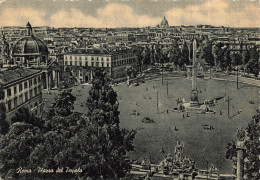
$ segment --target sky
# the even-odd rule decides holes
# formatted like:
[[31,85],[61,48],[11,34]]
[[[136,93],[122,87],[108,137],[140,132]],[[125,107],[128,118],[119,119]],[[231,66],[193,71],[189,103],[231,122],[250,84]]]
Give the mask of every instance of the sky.
[[67,27],[92,27],[96,28],[135,27],[140,27],[155,26],[160,23],[164,16],[168,21],[170,26],[208,24],[207,25],[238,27],[260,27],[260,0],[0,0],[0,26],[25,26],[28,21],[34,26]]

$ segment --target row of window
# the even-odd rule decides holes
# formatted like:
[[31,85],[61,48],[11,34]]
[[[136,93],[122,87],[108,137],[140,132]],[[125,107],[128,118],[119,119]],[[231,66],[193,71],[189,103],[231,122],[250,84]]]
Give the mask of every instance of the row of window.
[[[110,67],[110,64],[108,63],[105,64],[104,62],[91,62],[91,64],[90,64],[87,62],[85,62],[85,66],[88,67],[88,66],[95,67]],[[126,64],[132,63],[136,60],[134,59],[127,59],[125,60],[124,60],[112,62],[112,66],[118,66]],[[65,60],[65,65],[76,66],[83,66],[82,63],[83,62],[81,62],[73,61],[75,62],[69,61],[70,62],[66,61]]]
[[18,106],[26,102],[36,96],[40,94],[41,92],[41,86],[37,86],[39,87],[35,87],[35,88],[30,90],[29,92],[25,92],[24,94],[19,95],[19,97],[14,97],[14,98],[9,100],[8,102],[7,100],[7,111],[11,111],[11,110],[16,108]]
[[[28,82],[28,81],[26,81],[22,83],[21,82],[18,86],[19,90],[19,92],[23,91],[23,89],[27,89],[28,88],[28,84],[30,89],[30,86],[31,88],[33,84],[36,85],[37,85],[37,81],[38,79],[38,84],[42,83],[41,82],[41,77],[39,76],[38,78],[34,78],[29,80],[29,83]],[[16,85],[14,86],[13,87],[13,93],[12,93],[11,87],[7,89],[7,97],[11,96],[13,94],[15,95],[17,93],[17,89],[18,90]]]
[[[70,60],[74,59],[79,60],[86,60],[89,58],[85,57],[82,58],[82,56],[74,56],[76,58],[72,58],[73,56],[65,56],[65,60],[71,59]],[[102,61],[106,60],[109,61],[109,58],[105,58],[101,57],[102,58],[97,57],[96,60],[99,61],[99,59]],[[93,62],[95,58],[93,57],[91,57],[91,59]]]
[[[102,63],[98,62],[94,63],[96,62],[91,62],[91,64],[90,64],[87,62],[85,62],[85,66],[88,67],[88,66],[95,67],[110,67],[110,63],[108,61],[107,63],[101,62]],[[65,65],[76,66],[83,66],[82,63],[83,62],[79,62],[79,64],[76,60],[74,63],[71,61],[70,62],[66,61],[65,60]]]
[[[89,58],[85,56],[65,56],[65,60],[70,60],[74,59],[79,60],[86,60]],[[129,55],[124,55],[116,56],[112,57],[112,60],[115,60],[123,58],[128,58],[134,56],[131,54],[127,54]],[[101,60],[102,61],[106,60],[109,61],[109,58],[108,57],[104,58],[106,57],[95,57],[97,58],[91,57],[92,62],[93,61],[96,59],[97,61]]]
[[126,64],[129,64],[134,62],[134,59],[127,59],[125,60],[124,60],[112,62],[112,66],[118,66]]

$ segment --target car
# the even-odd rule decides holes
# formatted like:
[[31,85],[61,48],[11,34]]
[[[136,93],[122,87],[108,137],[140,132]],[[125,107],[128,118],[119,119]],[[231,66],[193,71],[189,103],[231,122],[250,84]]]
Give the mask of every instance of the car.
[[136,110],[132,110],[131,113],[131,115],[136,115],[136,116],[140,115]]
[[208,130],[213,130],[215,128],[211,125],[203,123],[205,124],[201,125],[203,126],[203,129]]
[[254,104],[254,102],[253,101],[249,101],[249,104]]
[[152,119],[148,117],[144,117],[142,120],[143,123],[154,123],[154,119],[153,121]]

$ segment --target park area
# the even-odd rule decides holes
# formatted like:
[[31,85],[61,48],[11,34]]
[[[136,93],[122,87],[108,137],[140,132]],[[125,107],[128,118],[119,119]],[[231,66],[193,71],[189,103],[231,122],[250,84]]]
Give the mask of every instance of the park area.
[[[191,93],[191,80],[183,77],[173,77],[168,74],[165,77],[163,86],[160,76],[154,79],[146,80],[137,86],[127,86],[125,82],[121,83],[113,87],[118,95],[120,118],[120,126],[129,130],[136,129],[137,133],[134,142],[136,149],[129,154],[132,160],[136,160],[141,161],[145,158],[149,159],[149,155],[151,154],[152,163],[159,163],[164,157],[168,153],[174,154],[174,148],[178,140],[184,143],[184,154],[195,161],[197,168],[206,169],[207,165],[207,160],[209,165],[213,164],[219,169],[221,173],[232,173],[232,165],[231,161],[225,159],[226,146],[231,140],[236,138],[236,128],[245,127],[255,113],[259,106],[259,87],[251,86],[240,83],[238,90],[235,82],[223,81],[211,79],[198,79],[199,102],[201,103],[205,100],[218,99],[216,105],[211,108],[217,113],[213,114],[203,114],[189,113],[189,117],[187,117],[187,112],[172,111],[177,105],[176,100],[179,98],[189,101]],[[75,103],[75,112],[86,113],[86,108],[85,103],[88,96],[88,92],[92,85],[79,85],[74,87],[72,93],[78,99]],[[52,89],[51,94],[43,93],[45,108],[51,103],[60,91]],[[146,123],[142,122],[143,117],[148,117],[154,121],[154,123]],[[203,124],[208,124],[215,128],[210,130],[203,128]],[[141,115],[130,115],[133,110],[137,111]],[[228,103],[227,99],[230,99],[229,104],[230,113],[229,118],[227,111],[228,107]],[[157,91],[158,93],[158,112],[157,109]],[[168,82],[168,96],[167,93],[167,80]],[[242,112],[238,113],[239,109]]]

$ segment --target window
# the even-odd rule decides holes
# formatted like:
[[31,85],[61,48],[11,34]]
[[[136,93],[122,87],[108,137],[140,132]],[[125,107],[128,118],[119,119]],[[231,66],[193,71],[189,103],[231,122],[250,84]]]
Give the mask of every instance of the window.
[[109,63],[107,63],[107,67],[109,67]]
[[16,96],[14,99],[14,108],[18,106],[18,102],[17,104],[18,101],[18,98]]
[[11,100],[10,99],[7,103],[8,107],[8,109],[10,112],[12,108],[11,104]]
[[18,87],[14,86],[14,94],[18,93],[17,92],[17,88]]
[[79,62],[79,66],[82,66],[82,62]]
[[70,66],[72,66],[72,61],[70,61]]
[[25,89],[28,88],[28,83],[26,82],[25,81],[24,86]]
[[94,61],[94,57],[91,57],[91,60]]
[[22,93],[19,97],[19,103],[22,104],[23,102],[23,95]]
[[37,88],[38,87],[34,88],[34,94],[36,97],[38,93],[37,92]]
[[75,66],[77,66],[77,61],[75,61]]
[[29,80],[29,87],[33,86],[32,85],[32,80]]
[[22,84],[19,84],[19,91],[20,93],[23,89],[23,88]]
[[31,99],[33,96],[33,91],[31,89],[29,93]]
[[86,68],[88,65],[88,61],[86,61],[85,64]]
[[72,60],[72,56],[70,56],[71,61]]
[[104,67],[104,62],[101,62],[102,67]]
[[41,77],[39,75],[38,79],[38,83],[42,82],[41,81]]
[[38,86],[38,91],[40,95],[41,93],[41,86],[42,85]]
[[96,67],[99,67],[99,62],[96,62]]
[[11,88],[7,89],[7,95],[8,97],[11,96],[11,89],[9,89]]
[[102,56],[101,61],[103,61],[103,57]]
[[94,67],[94,62],[91,62],[91,66]]
[[65,65],[68,65],[68,61],[65,61]]
[[97,61],[99,61],[99,58],[97,56]]
[[37,83],[37,79],[35,77],[34,79],[34,85],[38,84]]

